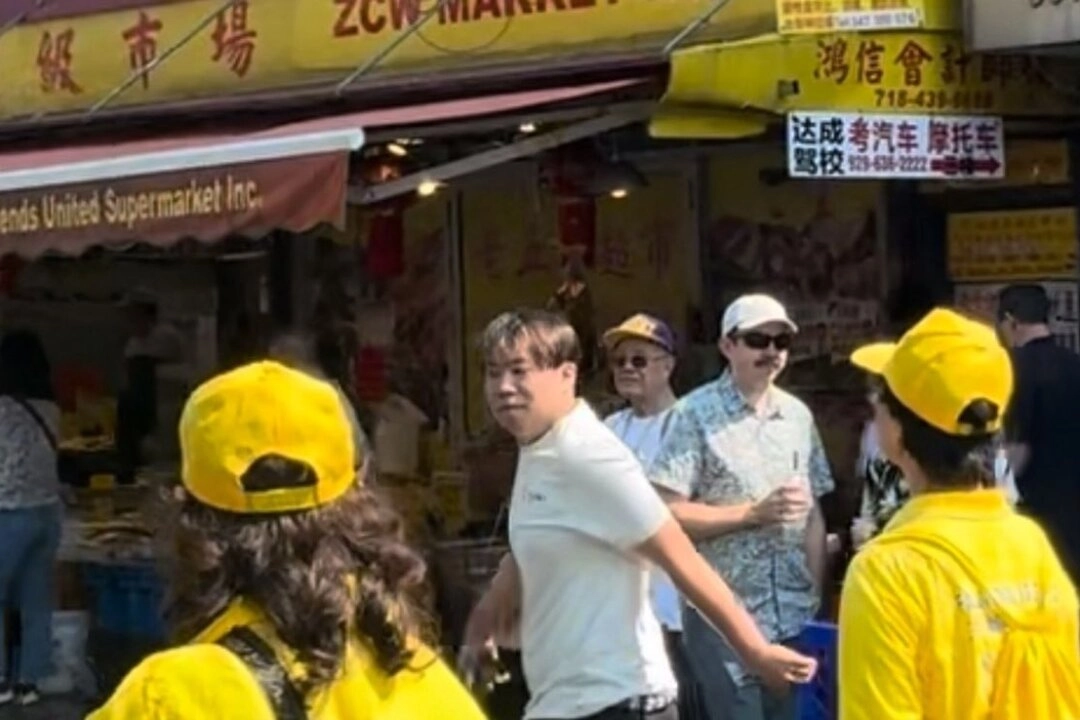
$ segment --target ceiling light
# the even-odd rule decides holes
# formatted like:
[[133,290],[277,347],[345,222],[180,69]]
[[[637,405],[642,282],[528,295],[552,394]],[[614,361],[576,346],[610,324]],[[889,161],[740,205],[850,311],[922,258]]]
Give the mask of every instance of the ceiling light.
[[433,180],[424,180],[417,186],[417,193],[422,197],[429,197],[435,194],[442,184]]
[[408,154],[408,150],[405,145],[397,142],[394,142],[387,145],[387,151],[392,155],[399,157],[403,157]]
[[537,124],[530,122],[522,123],[519,127],[519,131],[523,133],[528,134],[535,133],[537,130]]
[[633,164],[626,162],[604,162],[593,166],[591,176],[584,186],[585,194],[597,197],[607,195],[617,198],[625,197],[632,190],[646,187],[648,183],[644,175]]

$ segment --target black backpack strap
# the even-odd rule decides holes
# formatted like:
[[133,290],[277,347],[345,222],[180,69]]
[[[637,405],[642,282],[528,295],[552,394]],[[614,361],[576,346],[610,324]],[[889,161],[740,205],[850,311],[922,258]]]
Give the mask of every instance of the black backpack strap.
[[57,438],[39,411],[34,407],[30,401],[24,398],[16,396],[9,396],[15,402],[32,418],[48,442],[53,451],[57,451],[58,447]]
[[248,667],[265,693],[278,720],[309,720],[303,698],[291,680],[270,646],[250,628],[239,626],[229,631],[218,643],[232,652]]

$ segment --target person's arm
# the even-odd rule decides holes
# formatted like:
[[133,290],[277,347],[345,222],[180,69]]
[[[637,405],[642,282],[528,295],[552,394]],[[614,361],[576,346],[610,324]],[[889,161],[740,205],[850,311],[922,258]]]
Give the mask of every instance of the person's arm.
[[827,537],[825,519],[819,504],[815,503],[809,515],[806,531],[806,547],[807,565],[819,595],[824,596],[826,589],[828,566]]
[[884,569],[875,553],[864,551],[854,559],[847,573],[842,594],[838,633],[839,689],[839,717],[843,720],[921,720],[925,717],[917,666],[917,651],[923,622],[916,615],[919,611],[912,599],[916,590],[900,579],[899,583]]
[[670,507],[673,515],[688,535],[696,540],[706,540],[756,526],[760,523],[755,519],[753,503],[747,503],[725,506],[713,505],[682,499],[671,503]]
[[812,505],[806,529],[806,548],[808,568],[813,576],[819,592],[823,594],[827,583],[828,561],[826,538],[826,525],[820,502],[821,498],[835,489],[835,484],[824,448],[816,424],[812,424],[810,429],[811,435],[811,449],[808,466],[808,476],[812,498]]
[[655,533],[639,545],[636,550],[667,573],[675,585],[687,599],[727,640],[742,659],[770,688],[783,689],[790,683],[806,683],[814,674],[816,666],[813,660],[780,645],[770,645],[747,610],[741,605],[728,586],[692,545],[688,536],[674,520],[670,518]]
[[477,650],[494,641],[496,635],[511,633],[520,614],[521,592],[520,573],[512,554],[508,553],[502,558],[498,569],[487,590],[473,609],[466,624],[463,643],[466,646]]
[[1009,462],[1015,477],[1022,477],[1031,456],[1031,435],[1036,415],[1037,391],[1033,375],[1038,372],[1038,368],[1029,368],[1023,354],[1013,354],[1015,382],[1014,393],[1005,417],[1006,425],[1006,449]]
[[625,552],[636,552],[668,572],[676,586],[729,640],[750,666],[772,687],[784,687],[789,682],[803,682],[813,674],[814,662],[784,647],[769,645],[746,610],[741,606],[726,584],[697,552],[658,494],[650,485],[637,461],[627,449],[620,444],[610,452],[597,452],[574,468],[576,505],[583,510],[573,518],[577,531]]

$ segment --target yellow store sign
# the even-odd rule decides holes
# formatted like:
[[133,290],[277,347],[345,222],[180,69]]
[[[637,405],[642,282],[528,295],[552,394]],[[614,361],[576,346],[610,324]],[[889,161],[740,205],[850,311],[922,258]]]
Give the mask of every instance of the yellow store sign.
[[[709,9],[714,0],[447,0],[440,7],[427,0],[239,0],[223,11],[221,0],[190,0],[127,10],[56,19],[15,27],[0,36],[0,66],[6,70],[0,89],[0,119],[85,109],[102,100],[134,74],[169,54],[168,58],[108,103],[110,107],[225,95],[297,85],[325,86],[328,97],[335,84],[437,10],[372,70],[372,75],[390,72],[460,69],[495,63],[531,62],[561,54],[581,56],[616,51],[655,50]],[[694,37],[699,40],[750,36],[775,29],[774,0],[732,0]]]
[[949,216],[947,228],[948,264],[950,277],[957,282],[1034,279],[1077,278],[1077,211],[1072,208],[1043,209],[955,214]]
[[1048,83],[1044,71],[1031,56],[975,55],[966,52],[961,36],[948,33],[892,32],[888,33],[847,33],[823,35],[767,36],[744,41],[692,48],[677,52],[672,60],[672,73],[664,103],[760,110],[782,113],[798,110],[813,110],[921,114],[1069,114],[1080,110],[1080,104]]

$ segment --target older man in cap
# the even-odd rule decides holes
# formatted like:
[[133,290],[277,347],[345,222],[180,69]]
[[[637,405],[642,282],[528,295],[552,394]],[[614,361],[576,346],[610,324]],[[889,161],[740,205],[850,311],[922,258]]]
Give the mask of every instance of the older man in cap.
[[[604,422],[635,455],[646,472],[659,453],[671,428],[676,397],[671,387],[671,378],[675,365],[675,339],[673,331],[665,322],[648,314],[638,313],[604,333],[603,342],[616,391],[629,406],[608,416]],[[688,674],[681,638],[682,628],[680,596],[671,580],[661,569],[653,568],[650,581],[652,608],[663,628],[670,658],[680,686],[679,713],[684,720],[691,717],[688,706],[692,704],[692,681]]]
[[[737,298],[723,314],[719,349],[730,365],[720,378],[693,391],[675,405],[672,431],[650,470],[650,480],[665,491],[674,515],[710,562],[726,580],[772,642],[792,643],[818,609],[825,571],[825,523],[816,499],[833,490],[833,481],[812,415],[802,402],[773,384],[787,361],[797,327],[782,304],[768,295],[754,294]],[[777,693],[763,686],[738,659],[725,640],[692,607],[684,615],[684,641],[691,666],[703,686],[709,717],[737,720],[794,720],[796,713],[794,692]]]

